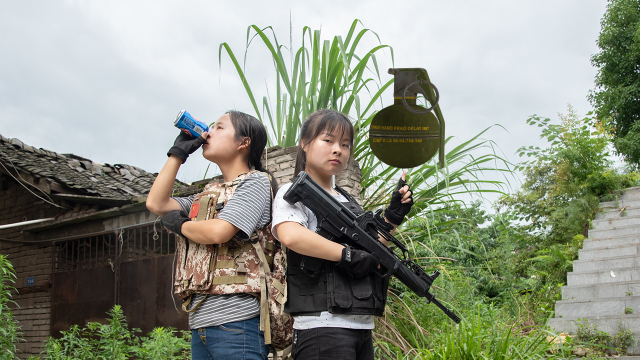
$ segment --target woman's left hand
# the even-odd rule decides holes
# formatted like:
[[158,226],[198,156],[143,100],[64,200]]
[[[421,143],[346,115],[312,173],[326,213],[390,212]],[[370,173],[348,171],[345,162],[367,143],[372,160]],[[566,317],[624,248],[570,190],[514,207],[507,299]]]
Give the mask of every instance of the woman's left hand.
[[191,220],[185,212],[181,210],[172,210],[163,216],[161,220],[161,225],[165,227],[168,230],[178,235],[183,236],[181,229],[184,223]]
[[385,218],[391,223],[399,226],[410,211],[411,208],[414,203],[412,197],[412,192],[409,185],[406,184],[406,171],[403,171],[402,177],[398,182],[396,189],[392,194],[390,204],[384,211]]

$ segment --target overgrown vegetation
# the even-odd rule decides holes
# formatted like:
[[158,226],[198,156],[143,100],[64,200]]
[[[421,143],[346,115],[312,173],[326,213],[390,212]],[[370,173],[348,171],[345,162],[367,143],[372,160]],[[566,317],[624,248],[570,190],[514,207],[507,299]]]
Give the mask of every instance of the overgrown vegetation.
[[496,204],[499,211],[488,215],[479,201],[467,204],[450,202],[433,212],[427,208],[403,225],[401,236],[428,271],[439,270],[442,274],[433,289],[438,297],[462,315],[464,323],[456,327],[438,309],[409,293],[398,282],[392,282],[393,295],[386,318],[379,320],[376,329],[377,350],[381,358],[429,359],[540,358],[571,358],[579,354],[623,353],[632,342],[629,332],[623,330],[600,345],[585,335],[562,345],[553,343],[554,334],[545,329],[546,319],[553,317],[555,301],[560,300],[560,291],[573,264],[601,200],[613,200],[622,188],[637,185],[640,177],[636,172],[616,168],[609,155],[610,137],[592,116],[580,119],[570,107],[568,113],[560,116],[559,124],[535,116],[526,121],[531,125],[541,127],[541,136],[550,142],[547,148],[524,147],[520,151],[529,158],[517,166],[524,171],[525,180],[520,190],[503,196]]
[[13,317],[9,304],[17,304],[11,298],[11,291],[16,289],[11,284],[15,283],[16,276],[12,265],[8,260],[6,255],[0,254],[0,359],[16,359],[17,345],[21,338],[20,328],[17,321]]
[[107,313],[110,317],[107,324],[102,324],[98,322],[90,322],[82,328],[75,324],[68,331],[62,331],[62,337],[58,339],[51,337],[45,344],[44,358],[55,360],[88,359],[126,359],[130,358],[156,360],[173,359],[190,359],[190,343],[191,333],[187,331],[177,331],[172,328],[156,328],[145,337],[138,336],[139,329],[129,329],[124,315],[120,306],[116,305]]

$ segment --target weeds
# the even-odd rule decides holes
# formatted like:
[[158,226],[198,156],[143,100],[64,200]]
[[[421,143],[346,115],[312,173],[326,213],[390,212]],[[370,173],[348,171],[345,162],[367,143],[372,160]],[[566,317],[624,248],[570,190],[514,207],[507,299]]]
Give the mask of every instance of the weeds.
[[633,314],[634,312],[633,308],[629,307],[626,307],[624,313],[627,314]]
[[578,319],[576,323],[577,327],[576,346],[583,348],[588,348],[594,356],[598,356],[602,354],[611,355],[615,355],[626,354],[626,349],[634,344],[634,339],[631,330],[627,330],[620,328],[618,332],[613,336],[603,331],[598,330],[597,325],[591,323],[587,320],[582,320]]

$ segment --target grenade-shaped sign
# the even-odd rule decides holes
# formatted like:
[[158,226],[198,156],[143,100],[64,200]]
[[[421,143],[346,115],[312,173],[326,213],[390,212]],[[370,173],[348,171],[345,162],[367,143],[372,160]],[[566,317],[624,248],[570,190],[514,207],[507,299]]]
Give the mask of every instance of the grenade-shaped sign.
[[[371,122],[369,133],[370,148],[376,157],[383,162],[393,167],[402,168],[410,168],[422,165],[428,161],[439,151],[440,168],[444,167],[444,133],[445,123],[438,104],[439,96],[437,88],[430,82],[426,70],[421,68],[398,68],[389,70],[389,74],[394,74],[394,104],[379,111]],[[431,105],[429,109],[416,104],[416,100],[419,93],[425,96]]]

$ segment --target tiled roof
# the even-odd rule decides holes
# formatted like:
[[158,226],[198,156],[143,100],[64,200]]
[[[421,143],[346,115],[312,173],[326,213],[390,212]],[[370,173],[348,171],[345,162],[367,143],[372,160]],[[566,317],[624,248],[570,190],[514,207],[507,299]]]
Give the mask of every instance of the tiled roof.
[[[156,175],[134,166],[123,164],[102,164],[71,154],[61,154],[41,148],[36,148],[28,145],[17,139],[8,139],[0,134],[0,162],[6,169],[0,168],[4,173],[8,170],[15,174],[15,169],[31,175],[37,180],[44,178],[53,184],[60,185],[71,193],[83,196],[116,199],[130,199],[134,196],[138,196],[148,194]],[[176,181],[178,187],[186,184]]]

